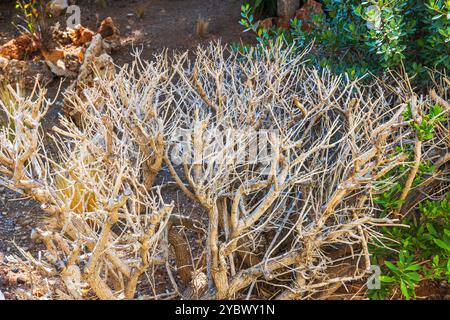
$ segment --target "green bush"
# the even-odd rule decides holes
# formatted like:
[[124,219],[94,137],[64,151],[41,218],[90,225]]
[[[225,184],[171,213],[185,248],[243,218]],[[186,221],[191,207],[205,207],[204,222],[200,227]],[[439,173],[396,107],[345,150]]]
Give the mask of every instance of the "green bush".
[[[416,297],[415,290],[422,280],[445,281],[450,282],[450,226],[449,222],[450,208],[450,195],[440,201],[427,201],[419,206],[419,217],[406,219],[401,222],[409,227],[382,228],[383,236],[397,241],[389,245],[391,249],[372,247],[373,263],[383,265],[382,274],[380,278],[382,289],[369,291],[369,298],[374,299],[384,299],[390,295],[398,288],[404,298],[409,299]],[[392,252],[398,249],[398,254]]]
[[[450,0],[372,0],[368,1],[354,0],[345,1],[337,0],[322,0],[324,13],[313,14],[313,21],[302,21],[292,20],[292,30],[282,30],[275,28],[268,30],[259,30],[253,18],[251,5],[242,5],[242,20],[239,22],[249,30],[253,30],[258,35],[257,39],[260,45],[266,46],[269,42],[279,41],[302,48],[308,43],[314,41],[314,46],[310,57],[312,62],[323,67],[328,67],[338,72],[346,72],[351,76],[360,76],[369,71],[378,73],[389,68],[398,68],[404,65],[409,74],[423,80],[427,74],[427,68],[442,71],[448,70],[450,66]],[[307,22],[312,30],[305,31],[302,27]]]
[[[440,200],[427,200],[419,204],[411,215],[407,215],[401,222],[407,227],[384,227],[380,230],[383,238],[394,240],[386,247],[381,247],[373,244],[370,249],[373,259],[372,263],[383,266],[380,279],[381,289],[369,291],[369,298],[374,299],[384,299],[392,295],[397,291],[407,300],[416,298],[415,288],[424,280],[443,281],[450,282],[450,193],[447,192]],[[374,200],[383,210],[382,215],[389,215],[400,203],[398,197],[404,187],[406,176],[394,183],[390,183],[390,177],[403,174],[410,169],[410,164],[404,164],[393,169],[380,179],[380,184],[389,186],[386,191],[382,193]],[[408,105],[403,114],[405,121],[409,121],[411,127],[415,130],[419,140],[426,141],[434,138],[436,125],[447,123],[448,119],[443,114],[443,108],[436,104],[429,106],[427,113],[423,115],[420,125],[412,121],[411,109]],[[424,180],[426,175],[432,175],[436,168],[430,161],[423,161],[420,165],[412,186],[419,186]],[[408,163],[413,160],[412,143],[406,143],[402,149],[396,151],[405,153],[409,155]]]

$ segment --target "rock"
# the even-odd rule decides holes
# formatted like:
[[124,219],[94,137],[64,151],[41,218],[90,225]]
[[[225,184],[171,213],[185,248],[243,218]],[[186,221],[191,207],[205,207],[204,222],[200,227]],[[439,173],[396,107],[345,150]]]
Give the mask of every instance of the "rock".
[[289,18],[280,17],[276,19],[276,24],[278,28],[283,29],[285,30],[290,29],[291,25],[290,20]]
[[19,60],[24,60],[25,58],[29,58],[35,54],[39,51],[39,46],[37,42],[31,34],[27,33],[23,33],[16,38],[9,41],[5,44],[0,47],[0,56],[3,56],[5,58]]
[[99,29],[98,30],[98,34],[100,34],[103,39],[103,47],[107,53],[112,53],[110,52],[116,50],[121,46],[120,33],[118,29],[115,25],[111,17],[109,17],[104,20],[103,20]]
[[102,21],[100,26],[97,32],[101,35],[104,39],[115,35],[119,35],[119,31],[117,27],[115,25],[111,17],[108,17]]
[[6,300],[4,295],[0,289],[0,300]]
[[87,69],[87,64],[91,63],[96,59],[94,58],[100,56],[103,52],[104,51],[102,38],[101,35],[97,34],[98,35],[95,35],[92,41],[86,51],[84,57],[82,69],[85,70],[86,67]]
[[298,19],[302,21],[302,30],[309,31],[312,29],[313,17],[314,13],[315,14],[323,13],[322,6],[323,5],[313,0],[308,0],[306,4],[304,4],[301,8],[296,11],[296,16]]
[[80,25],[77,26],[73,29],[67,28],[63,31],[61,31],[57,23],[52,30],[52,36],[56,45],[50,48],[41,49],[46,64],[52,73],[58,76],[70,78],[76,78],[84,58],[84,52],[87,46],[92,40],[94,36],[94,32],[87,28]]
[[66,9],[67,9],[69,5],[68,0],[52,0],[47,4],[46,11],[49,13],[57,17],[58,16]]
[[76,78],[77,74],[66,67],[64,60],[65,59],[60,59],[55,62],[51,61],[46,61],[46,62],[50,69],[52,73],[58,76],[70,78]]
[[55,25],[51,26],[50,28],[52,35],[53,40],[57,42],[59,44],[63,46],[69,45],[72,44],[72,40],[69,33],[73,32],[73,29],[66,28],[65,30],[61,30],[60,22],[56,22]]
[[58,60],[63,59],[64,57],[64,52],[63,50],[59,48],[55,48],[50,50],[42,49],[42,54],[46,62],[51,62],[54,64],[56,64]]
[[64,63],[67,69],[72,72],[74,73],[78,73],[81,63],[78,56],[77,55],[67,54],[64,58]]
[[66,52],[61,49],[57,49],[50,51],[46,51],[42,50],[45,61],[48,66],[53,74],[64,77],[72,78],[76,78],[77,74],[76,72],[72,71],[66,66],[65,61]]
[[79,25],[75,27],[75,29],[69,31],[69,34],[73,44],[77,46],[81,46],[91,41],[94,35],[94,32],[80,25]]
[[263,29],[268,30],[272,28],[274,24],[273,23],[274,18],[267,18],[263,20],[260,20],[258,23],[258,28],[262,28]]

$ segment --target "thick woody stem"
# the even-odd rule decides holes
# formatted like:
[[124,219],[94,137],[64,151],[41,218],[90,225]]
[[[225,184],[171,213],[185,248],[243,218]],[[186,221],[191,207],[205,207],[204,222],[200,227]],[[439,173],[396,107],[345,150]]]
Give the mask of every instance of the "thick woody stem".
[[211,276],[216,288],[217,292],[216,294],[218,299],[222,299],[226,297],[228,289],[228,285],[227,266],[226,260],[224,252],[222,248],[219,251],[219,212],[217,206],[213,206],[209,211],[208,244],[208,256],[211,258],[207,261],[211,261],[210,270]]
[[422,155],[422,141],[416,140],[414,148],[414,161],[411,168],[401,194],[399,198],[399,204],[394,213],[395,216],[399,217],[404,203],[410,191],[417,173],[418,173]]

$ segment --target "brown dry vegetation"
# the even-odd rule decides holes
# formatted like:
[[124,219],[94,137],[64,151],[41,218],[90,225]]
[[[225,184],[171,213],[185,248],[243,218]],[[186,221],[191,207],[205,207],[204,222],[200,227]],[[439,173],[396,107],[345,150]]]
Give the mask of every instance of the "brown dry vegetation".
[[[62,117],[52,131],[56,155],[50,154],[42,138],[41,122],[50,104],[43,89],[36,87],[32,94],[25,97],[8,86],[14,108],[0,102],[8,119],[0,134],[0,183],[37,201],[50,217],[46,226],[34,230],[33,238],[44,243],[46,249],[37,257],[21,251],[35,270],[47,277],[59,279],[52,289],[59,297],[115,299],[163,298],[167,288],[158,286],[158,279],[167,278],[173,298],[191,298],[242,299],[246,298],[317,299],[329,297],[343,284],[367,278],[370,262],[368,241],[383,241],[377,226],[398,224],[397,219],[415,199],[413,195],[389,217],[380,217],[372,199],[400,177],[382,183],[378,180],[393,168],[409,161],[407,155],[396,149],[406,141],[415,143],[415,164],[418,160],[437,159],[438,169],[425,187],[448,183],[449,123],[440,125],[433,141],[421,142],[410,125],[411,120],[419,123],[424,108],[438,101],[449,114],[447,78],[428,95],[419,97],[406,87],[394,92],[381,81],[363,82],[305,66],[302,55],[293,58],[289,51],[266,50],[260,59],[229,52],[220,45],[212,44],[206,48],[199,48],[193,61],[186,52],[170,58],[163,52],[151,62],[141,60],[138,55],[133,64],[108,72],[97,72],[94,82],[65,92],[66,109],[78,118]],[[272,152],[265,162],[255,163],[242,155],[256,144],[254,131],[265,132]],[[168,188],[177,188],[202,209],[195,215],[174,213],[178,199],[167,201],[164,195]],[[186,146],[190,152],[182,152],[180,161],[174,161],[173,153],[177,146],[173,138],[179,129],[189,133]],[[219,149],[210,132],[230,133],[230,139],[222,139]],[[414,118],[406,122],[402,115],[408,103]],[[175,183],[157,177],[166,167]],[[417,172],[416,164],[406,173],[412,180]],[[136,290],[144,284],[152,290]],[[422,190],[418,188],[411,194],[419,196]]]

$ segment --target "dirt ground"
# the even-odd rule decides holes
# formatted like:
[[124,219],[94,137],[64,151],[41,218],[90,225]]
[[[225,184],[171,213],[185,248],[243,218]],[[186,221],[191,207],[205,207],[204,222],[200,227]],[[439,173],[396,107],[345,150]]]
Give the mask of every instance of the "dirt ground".
[[[241,0],[127,0],[108,0],[108,5],[104,7],[93,0],[77,0],[76,4],[81,7],[81,24],[95,31],[103,19],[110,16],[119,28],[123,40],[127,44],[119,51],[113,57],[118,65],[130,61],[130,52],[135,48],[143,48],[142,56],[148,60],[154,53],[166,48],[170,51],[174,50],[181,51],[195,49],[198,44],[205,44],[212,40],[219,40],[223,43],[229,43],[242,41],[247,42],[252,41],[253,37],[242,32],[243,28],[239,25]],[[19,33],[12,23],[15,19],[17,12],[14,8],[14,0],[0,2],[0,45]],[[209,22],[206,34],[202,37],[196,35],[196,24],[199,19],[205,20]],[[142,12],[143,16],[139,17]]]
[[[143,59],[151,59],[155,53],[168,48],[169,54],[174,51],[194,51],[199,44],[206,44],[210,41],[221,41],[223,44],[242,41],[246,43],[252,42],[252,36],[242,33],[243,28],[239,24],[241,0],[151,0],[147,1],[129,0],[109,0],[107,7],[91,0],[76,0],[81,9],[81,24],[95,31],[103,19],[110,16],[119,29],[123,46],[112,54],[115,63],[120,66],[132,60],[130,53],[137,49],[142,50]],[[0,290],[7,299],[26,299],[35,297],[51,298],[49,287],[55,280],[38,279],[21,260],[17,246],[37,257],[42,246],[33,242],[30,236],[33,228],[45,227],[45,215],[34,201],[25,198],[0,186]],[[13,0],[0,1],[0,46],[15,37],[20,33],[13,23],[18,22],[17,15]],[[50,109],[44,122],[44,129],[49,128],[56,123],[60,110],[59,106],[55,105]],[[189,203],[175,209],[175,213],[190,214],[200,209]],[[199,19],[209,22],[206,33],[201,36],[196,33],[196,25]],[[165,195],[169,201],[183,196],[180,191],[176,190],[166,190]],[[56,78],[50,86],[50,92],[59,84]],[[159,179],[168,179],[169,175],[163,171]],[[65,16],[57,18],[63,26]],[[167,283],[167,279],[160,279],[159,283]]]

